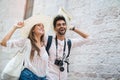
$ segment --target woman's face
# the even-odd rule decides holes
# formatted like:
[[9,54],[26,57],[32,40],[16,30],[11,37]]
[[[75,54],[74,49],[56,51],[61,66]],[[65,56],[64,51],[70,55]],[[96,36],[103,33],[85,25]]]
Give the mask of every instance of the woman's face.
[[39,24],[36,24],[34,29],[33,32],[37,35],[44,35],[44,31],[45,33],[44,29],[44,25],[41,23],[37,23]]

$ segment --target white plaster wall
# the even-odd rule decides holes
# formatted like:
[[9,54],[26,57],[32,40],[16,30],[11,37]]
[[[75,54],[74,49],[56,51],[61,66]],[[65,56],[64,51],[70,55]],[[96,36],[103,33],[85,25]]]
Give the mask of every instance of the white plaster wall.
[[[22,21],[24,16],[24,12],[25,8],[26,0],[0,0],[0,40],[2,40],[2,39],[6,34],[9,30],[9,29],[13,27],[13,23],[14,24],[19,21]],[[8,60],[10,60],[14,54],[12,53],[15,53],[16,49],[13,50],[6,48],[0,46],[0,75],[1,73],[1,72],[6,64],[7,64]],[[21,37],[20,36],[20,33],[18,29],[12,37],[12,39],[17,38]]]
[[[45,14],[50,16],[54,16],[57,14],[59,7],[63,7],[73,16],[73,20],[70,22],[75,25],[80,29],[90,34],[93,38],[90,42],[80,47],[76,48],[72,50],[70,58],[71,60],[69,78],[68,80],[119,80],[120,78],[120,33],[120,0],[59,0],[61,1],[55,0],[35,0],[33,12],[33,15],[40,14]],[[80,36],[74,33],[75,32],[68,31],[67,36],[67,37],[72,38],[77,38]]]

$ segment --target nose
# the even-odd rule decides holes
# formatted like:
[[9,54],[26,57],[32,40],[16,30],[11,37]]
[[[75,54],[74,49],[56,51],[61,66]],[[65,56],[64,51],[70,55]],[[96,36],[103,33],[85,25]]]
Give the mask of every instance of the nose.
[[60,27],[64,27],[62,23]]

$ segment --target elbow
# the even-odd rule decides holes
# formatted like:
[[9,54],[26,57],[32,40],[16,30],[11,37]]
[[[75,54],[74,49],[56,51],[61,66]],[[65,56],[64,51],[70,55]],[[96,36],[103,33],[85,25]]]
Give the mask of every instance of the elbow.
[[2,41],[1,43],[0,41],[0,45],[7,47],[6,46],[6,42]]
[[85,39],[89,38],[89,35],[85,35],[84,37]]

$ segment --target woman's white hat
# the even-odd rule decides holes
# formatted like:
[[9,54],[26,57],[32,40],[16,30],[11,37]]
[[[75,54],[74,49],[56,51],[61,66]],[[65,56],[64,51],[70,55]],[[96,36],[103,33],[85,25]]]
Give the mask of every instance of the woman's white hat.
[[46,34],[50,29],[52,26],[50,26],[51,24],[52,18],[50,16],[40,15],[34,15],[24,21],[24,27],[20,29],[21,31],[21,33],[22,37],[27,38],[30,30],[35,24],[39,23],[43,23],[45,31]]
[[[49,16],[41,15],[34,15],[24,21],[24,26],[25,27],[21,28],[21,33],[22,37],[23,37],[27,38],[30,30],[35,24],[39,23],[43,23],[45,31],[45,34],[53,34],[54,33],[53,26],[53,18]],[[68,30],[70,27],[70,22],[72,18],[72,17],[69,12],[67,12],[64,8],[60,8],[57,15],[63,15],[65,18],[68,25]]]

